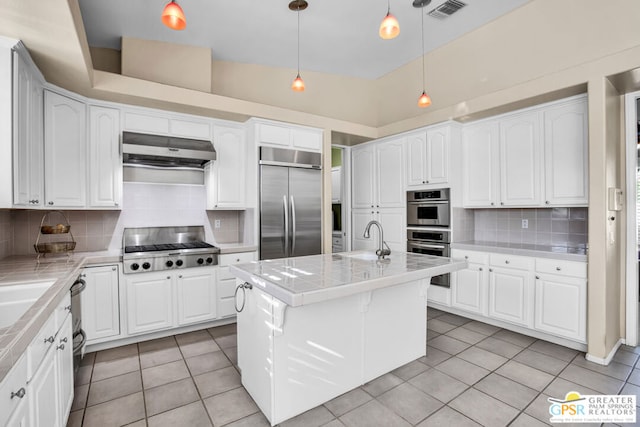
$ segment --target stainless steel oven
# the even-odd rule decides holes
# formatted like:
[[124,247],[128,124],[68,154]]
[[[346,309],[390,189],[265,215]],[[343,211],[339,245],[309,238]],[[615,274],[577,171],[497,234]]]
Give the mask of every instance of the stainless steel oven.
[[445,189],[412,191],[407,192],[407,226],[429,226],[448,227],[450,224],[450,213],[449,188]]
[[[407,227],[407,252],[424,254],[436,256],[450,257],[450,231],[446,230],[422,228],[423,227]],[[450,274],[445,274],[432,277],[431,284],[446,287],[450,287]]]

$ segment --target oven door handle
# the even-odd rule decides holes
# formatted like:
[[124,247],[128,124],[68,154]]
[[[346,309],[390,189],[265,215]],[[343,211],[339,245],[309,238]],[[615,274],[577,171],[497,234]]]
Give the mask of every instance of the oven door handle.
[[441,201],[433,200],[424,199],[426,200],[416,201],[408,201],[407,203],[410,205],[426,205],[445,204],[449,204],[449,201],[445,200]]
[[410,245],[416,247],[420,248],[437,249],[446,249],[446,246],[442,245],[436,245],[430,244],[418,243],[410,242]]

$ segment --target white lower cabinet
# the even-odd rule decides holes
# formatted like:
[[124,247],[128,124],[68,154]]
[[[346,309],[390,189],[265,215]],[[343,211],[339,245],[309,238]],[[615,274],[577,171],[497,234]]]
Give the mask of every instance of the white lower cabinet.
[[[558,260],[453,249],[452,257],[456,259],[466,259],[469,263],[469,268],[452,273],[451,288],[451,307],[460,310],[503,322],[506,328],[510,324],[534,330],[560,338],[586,344],[587,270],[586,262]],[[429,301],[438,303],[439,308],[448,304],[429,297]],[[429,288],[430,293],[434,287]]]
[[217,286],[218,296],[218,317],[227,317],[236,315],[235,306],[235,296],[236,280],[234,276],[229,273],[228,265],[250,262],[257,259],[257,252],[244,252],[242,253],[235,253],[223,254],[219,256],[219,266]]
[[115,336],[120,334],[119,286],[118,267],[113,265],[111,266],[89,267],[84,269],[82,273],[83,279],[86,283],[86,287],[81,294],[82,318],[82,326],[87,335],[88,344]]
[[63,421],[62,426],[66,425],[67,417],[70,412],[74,397],[73,341],[72,320],[72,316],[68,314],[58,333],[55,346],[58,382],[59,405],[61,417]]
[[217,315],[216,280],[216,269],[204,268],[206,269],[194,269],[178,273],[176,280],[178,315],[178,326],[186,325],[215,319]]
[[29,404],[29,400],[23,397],[19,402],[15,409],[11,415],[6,425],[13,427],[26,427],[31,425],[31,421],[30,412],[31,408]]
[[49,427],[54,426],[60,426],[60,408],[58,390],[57,366],[55,357],[56,353],[54,348],[49,348],[49,351],[34,376],[29,388],[32,409],[31,413],[32,417],[31,422],[33,426]]
[[129,334],[136,334],[169,328],[173,326],[173,298],[171,273],[163,272],[147,273],[140,275],[131,275],[125,279],[127,302],[127,322]]

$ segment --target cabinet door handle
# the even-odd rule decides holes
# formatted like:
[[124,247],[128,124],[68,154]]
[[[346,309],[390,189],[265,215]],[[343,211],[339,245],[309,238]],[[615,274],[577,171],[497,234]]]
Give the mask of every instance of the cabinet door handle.
[[545,204],[548,205],[551,203],[549,201],[545,201]]
[[561,267],[556,267],[556,271],[561,271]]
[[12,398],[17,397],[21,399],[26,395],[26,391],[24,387],[22,387],[16,392],[11,392],[11,399],[14,399]]
[[118,269],[116,267],[112,267],[112,271],[116,271]]
[[429,182],[427,179],[426,183],[428,184]]
[[505,260],[505,264],[509,264],[511,262],[509,260]]
[[65,306],[64,309],[70,312],[71,312],[71,305],[67,305],[69,306]]
[[490,267],[489,272],[493,272],[493,268],[492,270]]
[[481,267],[480,266],[478,270],[480,271],[483,271],[483,268]]
[[50,336],[50,337],[44,339],[44,343],[53,343],[54,341],[54,336]]
[[48,203],[49,205],[53,205],[55,203],[53,201],[49,201]]
[[500,205],[504,205],[504,202],[500,202]]
[[493,206],[494,206],[494,202],[491,202],[490,205]]
[[184,277],[181,275],[178,276],[180,279]]
[[167,279],[170,279],[172,277],[168,276],[167,275]]
[[58,346],[55,348],[58,350],[64,350],[65,346],[65,344],[62,344]]
[[538,281],[540,278],[537,274],[535,277]]
[[468,259],[468,256],[466,254],[464,258],[467,259]]
[[66,337],[63,338],[59,341],[62,343],[66,343],[68,340],[68,338]]

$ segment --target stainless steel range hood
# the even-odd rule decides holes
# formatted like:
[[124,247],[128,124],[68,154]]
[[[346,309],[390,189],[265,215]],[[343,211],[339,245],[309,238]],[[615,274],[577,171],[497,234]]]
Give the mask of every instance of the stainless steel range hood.
[[124,131],[123,136],[123,161],[125,165],[150,166],[164,168],[193,168],[202,169],[207,163],[216,159],[216,154],[212,141],[191,139],[139,133]]

